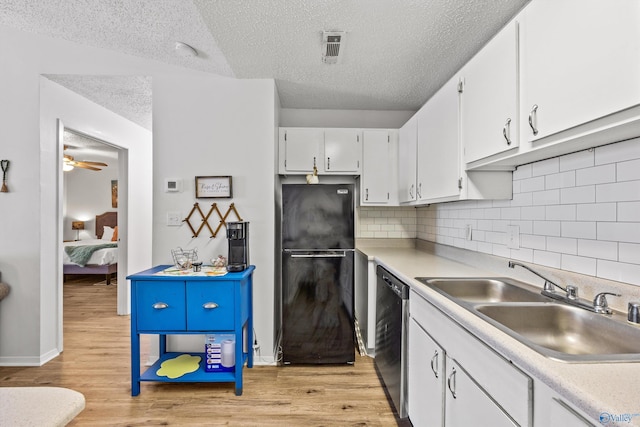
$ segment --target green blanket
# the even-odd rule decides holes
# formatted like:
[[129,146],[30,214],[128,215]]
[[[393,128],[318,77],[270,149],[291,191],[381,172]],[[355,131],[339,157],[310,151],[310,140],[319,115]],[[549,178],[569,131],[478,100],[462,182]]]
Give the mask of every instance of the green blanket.
[[81,266],[84,267],[94,252],[101,249],[117,247],[117,243],[106,243],[104,244],[95,245],[75,246],[65,246],[65,251],[69,257],[72,262]]

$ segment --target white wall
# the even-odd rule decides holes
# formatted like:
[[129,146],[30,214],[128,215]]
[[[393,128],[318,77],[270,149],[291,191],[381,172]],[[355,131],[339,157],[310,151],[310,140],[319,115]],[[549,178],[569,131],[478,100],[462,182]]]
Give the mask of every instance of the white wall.
[[347,110],[298,109],[297,109],[282,108],[279,121],[281,127],[314,127],[357,128],[369,128],[398,129],[404,125],[408,119],[414,115],[416,111]]
[[[171,249],[179,247],[186,249],[197,248],[199,259],[207,263],[219,254],[227,256],[228,251],[225,226],[221,227],[214,239],[206,226],[197,238],[193,238],[187,225],[167,226],[168,212],[178,212],[181,218],[187,217],[196,202],[206,216],[214,202],[223,216],[232,203],[243,220],[249,222],[250,262],[256,266],[254,277],[254,324],[263,355],[270,363],[274,358],[268,351],[273,348],[274,330],[273,318],[274,306],[274,183],[274,128],[275,106],[273,81],[264,80],[232,80],[203,74],[186,79],[179,75],[163,75],[154,78],[154,227],[153,264],[172,264]],[[232,176],[232,199],[195,199],[195,180],[195,176]],[[182,180],[182,192],[163,192],[166,178]],[[181,338],[171,342],[194,342],[193,347],[201,348],[204,341],[196,337],[190,340]],[[208,220],[214,232],[219,222],[219,217],[214,212]],[[201,224],[201,216],[197,213],[190,220],[196,230]],[[237,221],[235,214],[231,213],[226,221]]]
[[[128,212],[119,212],[128,219],[130,250],[126,255],[131,273],[150,267],[153,262],[169,261],[168,249],[191,241],[182,231],[164,228],[165,208],[188,209],[190,205],[168,197],[162,190],[164,176],[176,174],[191,179],[196,175],[225,174],[234,176],[234,188],[240,213],[252,222],[252,261],[257,264],[255,324],[264,352],[273,347],[273,253],[274,107],[273,81],[236,81],[113,52],[0,27],[0,94],[0,123],[4,131],[0,151],[0,158],[12,160],[8,184],[11,193],[0,193],[0,270],[3,280],[11,286],[11,294],[0,303],[0,364],[35,365],[44,363],[60,351],[58,315],[61,306],[56,299],[56,277],[61,278],[61,257],[57,257],[62,239],[61,221],[62,209],[58,202],[58,193],[63,191],[60,164],[61,149],[55,143],[57,131],[54,118],[61,118],[66,126],[92,135],[105,126],[94,127],[92,109],[78,109],[63,88],[39,76],[45,74],[143,75],[153,77],[154,115],[153,152],[145,137],[123,143],[127,149],[122,162],[128,162],[128,188],[120,190],[120,195],[129,199]],[[203,245],[203,253],[218,253],[221,240],[207,241]],[[120,139],[108,134],[97,137],[115,143]],[[159,212],[151,211],[157,203]]]

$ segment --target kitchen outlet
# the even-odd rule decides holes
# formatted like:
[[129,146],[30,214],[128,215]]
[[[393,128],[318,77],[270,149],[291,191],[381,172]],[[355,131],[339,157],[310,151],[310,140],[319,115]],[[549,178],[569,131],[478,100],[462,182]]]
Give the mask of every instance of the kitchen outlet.
[[472,239],[472,228],[471,224],[467,224],[465,228],[465,239],[469,241],[473,240]]
[[180,212],[168,212],[167,215],[167,226],[180,226],[182,223],[181,215]]
[[519,226],[515,225],[508,225],[507,228],[507,247],[513,249],[520,249],[520,239]]

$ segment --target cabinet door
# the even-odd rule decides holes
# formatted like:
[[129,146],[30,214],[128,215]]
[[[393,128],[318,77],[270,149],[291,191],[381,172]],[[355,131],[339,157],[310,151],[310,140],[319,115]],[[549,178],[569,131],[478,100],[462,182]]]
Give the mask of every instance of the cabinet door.
[[461,135],[465,162],[470,162],[517,147],[519,141],[517,124],[518,120],[517,89],[517,44],[518,24],[514,21],[508,25],[477,54],[462,70],[464,82],[460,99],[461,111]]
[[356,129],[327,129],[324,133],[324,171],[340,173],[344,172],[355,173],[360,171],[361,148],[360,137],[360,131]]
[[314,165],[322,170],[321,158],[322,146],[324,139],[324,131],[320,129],[284,129],[284,143],[285,159],[284,161],[285,171],[290,172],[312,172]]
[[233,330],[235,317],[234,290],[234,283],[225,281],[212,283],[192,281],[188,283],[186,294],[187,318],[187,329],[190,331]]
[[[550,411],[550,425],[568,427],[593,427],[594,425],[583,417],[567,404],[559,399],[554,398],[551,402]],[[605,420],[601,420],[602,424],[606,424]]]
[[363,160],[361,182],[361,204],[385,204],[389,202],[390,182],[390,167],[389,163],[390,155],[390,147],[389,132],[385,130],[365,130],[363,133]]
[[404,125],[399,129],[398,159],[399,203],[416,201],[416,192],[417,140],[417,118],[415,115]]
[[137,327],[138,331],[186,331],[185,281],[141,281],[136,281],[135,287],[136,297]]
[[444,416],[444,395],[445,355],[443,349],[434,342],[431,338],[415,320],[411,318],[409,324],[408,349],[408,412],[411,423],[415,426],[430,426],[434,427],[443,426]]
[[524,11],[521,27],[522,87],[522,120],[523,134],[530,142],[627,108],[640,103],[640,1],[573,0],[543,1],[538,0],[530,3]]
[[459,195],[460,163],[459,138],[458,77],[456,76],[444,85],[422,108],[417,114],[418,124],[418,167],[417,193],[419,201],[427,201],[435,199],[455,197]]
[[476,425],[496,427],[511,427],[518,426],[494,402],[460,366],[457,362],[446,356],[446,373],[445,422],[448,427],[466,427]]

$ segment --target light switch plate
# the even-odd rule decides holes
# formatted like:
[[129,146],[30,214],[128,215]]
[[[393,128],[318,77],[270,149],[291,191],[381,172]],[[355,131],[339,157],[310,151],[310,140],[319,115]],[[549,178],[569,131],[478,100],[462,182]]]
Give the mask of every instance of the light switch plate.
[[508,225],[507,228],[507,232],[506,243],[508,248],[515,249],[520,249],[520,237],[519,226],[515,225]]
[[182,223],[182,217],[180,212],[167,212],[167,226],[180,226]]

